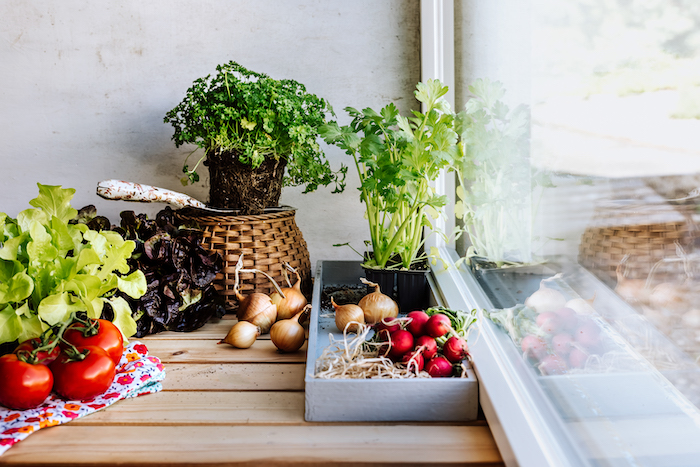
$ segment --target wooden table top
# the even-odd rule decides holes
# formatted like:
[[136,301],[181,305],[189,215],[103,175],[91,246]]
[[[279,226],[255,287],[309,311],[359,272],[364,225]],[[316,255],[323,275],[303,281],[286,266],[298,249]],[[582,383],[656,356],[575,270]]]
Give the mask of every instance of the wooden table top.
[[166,332],[138,339],[148,347],[150,354],[160,358],[167,370],[162,392],[121,401],[103,410],[64,425],[42,429],[15,445],[0,457],[0,465],[203,465],[351,465],[411,465],[434,464],[465,465],[504,465],[485,419],[467,423],[313,423],[304,421],[304,390],[305,347],[299,352],[288,354],[279,353],[267,336],[263,336],[249,349],[244,350],[217,344],[226,334],[235,320],[229,315],[190,333]]

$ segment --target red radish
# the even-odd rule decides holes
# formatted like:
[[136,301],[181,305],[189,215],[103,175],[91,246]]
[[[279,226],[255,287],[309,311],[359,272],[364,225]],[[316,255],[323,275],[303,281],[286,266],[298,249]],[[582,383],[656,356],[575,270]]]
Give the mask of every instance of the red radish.
[[558,316],[561,327],[561,330],[571,331],[575,329],[578,323],[578,315],[574,309],[567,307],[563,307],[554,312]]
[[377,331],[376,332],[376,341],[384,344],[379,347],[378,351],[379,355],[386,356],[391,348],[389,343],[391,334],[387,329],[382,329]]
[[559,333],[552,337],[551,344],[552,348],[556,354],[562,357],[566,357],[569,353],[571,349],[571,345],[574,341],[573,337],[567,333]]
[[402,356],[413,349],[414,343],[413,335],[408,331],[400,329],[391,333],[391,347],[389,353],[390,357],[395,360],[400,360]]
[[400,322],[393,318],[384,318],[380,321],[374,325],[375,332],[378,332],[382,330],[386,330],[391,333],[397,330],[401,329]]
[[425,360],[423,355],[418,351],[414,351],[408,352],[403,356],[402,361],[406,365],[409,370],[413,369],[417,373],[423,370]]
[[576,342],[592,353],[597,353],[601,342],[600,333],[600,329],[594,321],[590,320],[587,320],[577,328],[573,335]]
[[547,351],[547,345],[545,341],[541,338],[537,336],[533,335],[526,335],[521,341],[521,348],[522,350],[528,358],[532,358],[539,361],[546,355]]
[[430,360],[437,354],[438,350],[438,346],[436,340],[429,336],[425,335],[417,338],[415,342],[415,346],[416,350],[423,348],[422,349],[422,354],[426,360]]
[[419,337],[425,334],[425,324],[429,319],[429,315],[423,311],[412,311],[407,314],[407,317],[411,318],[411,322],[406,326],[406,329],[413,334],[414,337]]
[[449,318],[445,315],[437,313],[439,314],[432,315],[429,319],[425,324],[424,330],[426,334],[434,338],[443,336],[450,331],[451,327],[451,322]]
[[425,369],[431,377],[446,377],[451,376],[452,372],[452,364],[446,358],[438,356],[432,359],[425,365]]
[[588,354],[578,348],[575,347],[571,349],[568,358],[568,362],[571,368],[583,368],[588,358]]
[[459,337],[453,336],[448,338],[444,344],[442,350],[443,354],[449,361],[453,363],[457,363],[463,360],[467,357],[468,353],[468,349],[466,341]]
[[566,364],[563,358],[553,354],[547,356],[543,358],[537,368],[545,375],[550,375],[563,374],[566,372],[567,368]]
[[560,331],[562,327],[562,322],[558,315],[554,312],[544,312],[537,315],[536,319],[536,323],[538,327],[544,331],[549,334],[554,334]]

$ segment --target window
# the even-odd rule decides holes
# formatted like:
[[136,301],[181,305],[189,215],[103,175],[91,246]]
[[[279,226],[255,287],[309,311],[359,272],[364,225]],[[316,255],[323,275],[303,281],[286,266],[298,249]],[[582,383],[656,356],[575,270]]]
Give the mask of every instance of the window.
[[[522,103],[529,117],[524,140],[514,127],[501,147],[510,151],[487,173],[482,162],[476,163],[483,176],[455,183],[457,220],[476,218],[472,241],[440,246],[453,265],[435,272],[444,300],[451,306],[466,306],[486,309],[481,327],[470,343],[482,388],[482,404],[505,460],[530,465],[692,465],[700,452],[696,441],[700,435],[700,308],[695,305],[700,283],[699,225],[700,131],[700,4],[691,1],[575,0],[495,1],[454,2],[455,104],[460,111],[472,96],[467,87],[481,77],[500,82],[505,93],[498,98],[513,112]],[[566,299],[589,300],[591,315],[582,316],[583,306],[570,328],[523,309],[523,304],[542,284]],[[520,118],[517,114],[483,124],[477,142],[493,144],[487,130]],[[522,341],[529,334],[542,339],[545,351],[538,356]],[[458,268],[453,264],[466,252],[484,256]],[[500,326],[484,317],[494,309],[511,310],[498,314]],[[576,333],[586,323],[590,342]],[[497,150],[483,154],[484,160],[494,161]],[[467,216],[460,200],[473,206]]]

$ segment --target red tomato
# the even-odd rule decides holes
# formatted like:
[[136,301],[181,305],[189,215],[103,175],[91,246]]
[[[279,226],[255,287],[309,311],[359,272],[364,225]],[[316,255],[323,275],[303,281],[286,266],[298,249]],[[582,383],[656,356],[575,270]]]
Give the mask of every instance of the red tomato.
[[[37,337],[30,339],[26,340],[19,344],[17,348],[12,352],[17,355],[19,351],[24,351],[31,352],[37,348],[41,345],[41,338]],[[57,358],[59,354],[61,349],[57,346],[50,352],[44,351],[37,352],[37,358],[38,362],[45,365],[49,364]]]
[[80,352],[87,350],[88,354],[83,360],[71,361],[66,353],[62,352],[59,357],[49,366],[54,376],[54,392],[69,400],[85,400],[103,393],[111,386],[116,374],[116,368],[114,362],[105,350],[97,346],[77,347]]
[[92,345],[98,346],[105,350],[117,366],[123,353],[123,337],[120,330],[110,321],[102,319],[98,319],[98,327],[93,335],[89,335],[90,331],[86,330],[86,326],[81,323],[75,323],[69,326],[65,332],[63,338],[68,342],[77,347]]
[[53,386],[54,378],[48,367],[42,364],[32,364],[21,361],[16,354],[8,354],[0,357],[0,394],[0,404],[8,408],[24,410],[37,407],[43,403],[50,393]]

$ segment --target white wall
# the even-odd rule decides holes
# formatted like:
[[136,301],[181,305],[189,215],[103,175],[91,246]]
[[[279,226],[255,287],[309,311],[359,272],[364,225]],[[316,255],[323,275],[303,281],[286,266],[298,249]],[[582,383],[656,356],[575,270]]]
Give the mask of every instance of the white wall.
[[505,102],[512,106],[530,102],[531,78],[530,64],[531,50],[531,36],[530,25],[531,1],[515,0],[457,1],[455,3],[455,51],[456,109],[462,110],[468,98],[467,86],[477,79],[484,78],[501,81],[506,89]]
[[[95,203],[99,212],[117,223],[120,210],[154,213],[164,206],[105,201],[95,195],[96,182],[114,177],[182,191],[205,200],[208,186],[180,186],[182,162],[190,149],[176,149],[171,140],[171,127],[163,123],[164,114],[178,103],[193,80],[214,72],[217,64],[235,60],[249,68],[275,77],[296,79],[333,105],[342,123],[348,122],[343,107],[379,107],[393,100],[403,111],[415,105],[411,91],[420,79],[419,1],[413,0],[215,0],[143,1],[7,0],[0,3],[0,124],[2,130],[0,210],[14,217],[37,193],[36,182],[75,188],[74,208]],[[299,189],[285,188],[281,203],[298,207],[297,222],[308,243],[313,265],[319,259],[358,259],[348,248],[333,248],[331,244],[351,241],[359,249],[368,234],[358,193],[356,174],[350,169],[348,187],[343,195],[331,195],[327,188],[304,196]],[[326,150],[333,168],[352,161],[335,147]]]

